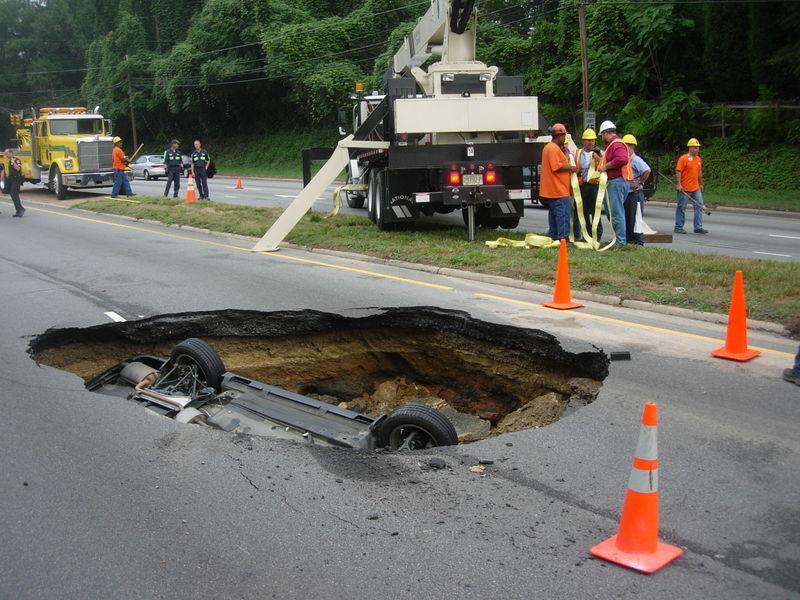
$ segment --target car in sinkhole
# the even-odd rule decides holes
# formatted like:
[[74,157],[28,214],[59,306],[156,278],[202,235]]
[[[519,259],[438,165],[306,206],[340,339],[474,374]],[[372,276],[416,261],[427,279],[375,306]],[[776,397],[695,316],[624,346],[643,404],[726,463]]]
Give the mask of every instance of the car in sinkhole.
[[197,338],[188,338],[177,344],[168,358],[149,355],[137,355],[119,363],[87,382],[86,387],[91,391],[131,400],[157,413],[183,423],[201,424],[228,432],[276,437],[303,438],[311,443],[361,449],[391,448],[397,450],[413,450],[458,444],[457,432],[449,419],[438,410],[422,404],[405,404],[391,412],[375,418],[227,371],[219,355],[209,344]]

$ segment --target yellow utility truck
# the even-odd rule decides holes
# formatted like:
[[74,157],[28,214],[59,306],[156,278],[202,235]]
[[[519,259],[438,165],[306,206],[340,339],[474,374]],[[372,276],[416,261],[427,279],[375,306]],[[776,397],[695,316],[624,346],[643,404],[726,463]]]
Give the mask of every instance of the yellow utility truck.
[[[10,114],[11,124],[16,127],[16,146],[15,153],[22,163],[23,180],[32,183],[42,183],[60,199],[64,200],[68,189],[110,187],[113,183],[111,122],[95,110],[90,111],[83,107],[48,107]],[[0,162],[7,163],[5,158],[0,157]]]

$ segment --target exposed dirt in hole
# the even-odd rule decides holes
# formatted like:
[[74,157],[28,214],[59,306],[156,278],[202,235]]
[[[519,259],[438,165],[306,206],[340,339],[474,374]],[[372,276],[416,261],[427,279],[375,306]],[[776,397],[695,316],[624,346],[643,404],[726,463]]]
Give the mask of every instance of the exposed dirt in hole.
[[565,351],[554,337],[544,332],[478,321],[461,312],[422,308],[385,309],[378,314],[355,318],[310,311],[271,313],[236,311],[167,315],[137,322],[115,323],[84,329],[50,330],[32,342],[31,351],[38,362],[72,372],[87,380],[113,365],[136,354],[168,355],[175,344],[188,336],[202,337],[220,353],[227,369],[251,378],[375,416],[408,402],[422,402],[440,409],[453,421],[463,442],[493,434],[547,425],[559,419],[569,405],[582,406],[594,400],[608,371],[608,360],[601,352],[572,353]]

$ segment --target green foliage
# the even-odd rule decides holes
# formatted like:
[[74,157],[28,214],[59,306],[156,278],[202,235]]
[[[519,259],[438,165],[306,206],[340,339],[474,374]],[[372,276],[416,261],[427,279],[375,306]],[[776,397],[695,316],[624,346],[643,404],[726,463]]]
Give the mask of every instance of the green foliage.
[[[369,89],[379,89],[392,56],[428,6],[421,0],[35,0],[0,0],[0,108],[16,109],[33,105],[100,104],[103,114],[114,119],[117,131],[126,136],[131,104],[136,112],[140,137],[153,140],[201,135],[217,137],[333,123],[337,108],[345,103],[356,79],[365,81]],[[721,101],[790,99],[800,97],[800,2],[738,4],[644,3],[634,0],[594,0],[587,4],[591,105],[601,119],[612,118],[623,128],[643,137],[651,149],[670,149],[698,130],[697,125],[715,119],[704,103]],[[575,0],[544,0],[530,4],[513,0],[482,0],[479,4],[477,58],[502,69],[503,73],[524,75],[527,92],[538,95],[544,115],[579,130],[581,94],[577,7]],[[777,123],[771,110],[750,112],[734,137],[736,144],[755,148],[781,140],[799,140],[798,122]]]

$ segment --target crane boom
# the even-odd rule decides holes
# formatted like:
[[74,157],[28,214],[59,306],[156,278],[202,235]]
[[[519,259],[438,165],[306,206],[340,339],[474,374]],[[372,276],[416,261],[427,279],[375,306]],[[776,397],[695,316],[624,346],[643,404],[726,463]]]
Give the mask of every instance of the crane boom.
[[431,5],[424,15],[420,18],[411,34],[407,35],[402,46],[393,58],[393,70],[396,75],[409,74],[413,68],[419,67],[434,55],[440,56],[443,63],[473,61],[475,57],[475,0],[431,0]]

